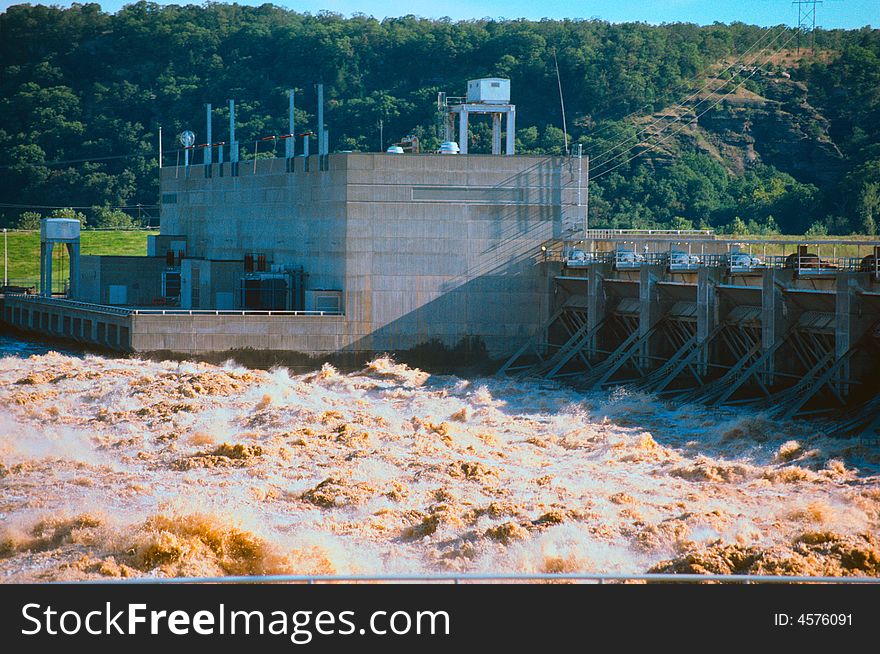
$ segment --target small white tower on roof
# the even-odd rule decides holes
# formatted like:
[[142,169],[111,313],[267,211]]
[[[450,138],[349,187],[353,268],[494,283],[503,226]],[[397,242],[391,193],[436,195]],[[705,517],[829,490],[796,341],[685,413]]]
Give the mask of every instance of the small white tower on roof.
[[492,143],[492,155],[501,155],[501,131],[502,115],[506,116],[506,141],[505,154],[513,156],[515,149],[515,105],[510,104],[510,80],[503,78],[482,78],[468,81],[467,98],[451,98],[442,93],[438,95],[438,103],[440,110],[446,114],[445,133],[445,141],[453,141],[456,113],[459,118],[459,134],[458,143],[461,154],[468,154],[468,116],[472,113],[492,115],[493,134]]

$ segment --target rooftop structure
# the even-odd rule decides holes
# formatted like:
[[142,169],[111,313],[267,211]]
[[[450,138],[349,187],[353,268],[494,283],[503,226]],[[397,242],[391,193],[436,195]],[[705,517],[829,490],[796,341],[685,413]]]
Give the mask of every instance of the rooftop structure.
[[505,154],[510,155],[515,154],[515,105],[510,104],[510,80],[501,78],[487,78],[468,81],[467,97],[452,97],[443,92],[438,94],[438,111],[443,121],[445,138],[445,142],[452,142],[454,138],[456,116],[459,120],[458,143],[461,154],[468,154],[468,126],[470,114],[490,114],[492,121],[492,155],[501,155],[502,129],[502,116],[505,116]]

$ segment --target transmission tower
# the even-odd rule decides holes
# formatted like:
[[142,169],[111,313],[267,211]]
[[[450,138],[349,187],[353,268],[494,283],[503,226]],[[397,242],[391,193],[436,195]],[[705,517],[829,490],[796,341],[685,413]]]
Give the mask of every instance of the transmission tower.
[[798,11],[797,55],[800,55],[801,39],[801,34],[809,31],[811,37],[810,41],[812,53],[815,54],[815,39],[816,15],[816,5],[823,4],[822,0],[793,0],[792,4],[797,5]]

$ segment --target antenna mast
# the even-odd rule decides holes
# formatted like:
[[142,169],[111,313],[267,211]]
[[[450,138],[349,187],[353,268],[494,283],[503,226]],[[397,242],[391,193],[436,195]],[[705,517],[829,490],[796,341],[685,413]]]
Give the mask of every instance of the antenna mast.
[[565,115],[564,103],[561,82],[555,46],[553,49],[553,55],[557,79],[559,91],[564,135],[565,154],[569,155],[569,149],[567,131],[567,127]]

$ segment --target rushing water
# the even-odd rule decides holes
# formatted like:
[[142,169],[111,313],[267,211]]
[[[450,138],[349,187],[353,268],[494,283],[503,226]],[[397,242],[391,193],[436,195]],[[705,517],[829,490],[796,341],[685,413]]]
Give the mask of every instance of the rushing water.
[[820,425],[803,422],[780,424],[753,414],[665,404],[650,396],[626,391],[586,394],[556,384],[506,379],[433,376],[380,357],[359,372],[344,374],[327,365],[312,374],[251,370],[239,366],[118,359],[52,351],[38,344],[2,337],[0,351],[0,578],[10,581],[90,578],[103,576],[292,573],[358,574],[448,572],[642,572],[652,570],[880,575],[877,535],[880,524],[880,453],[824,436]]

